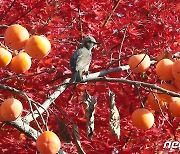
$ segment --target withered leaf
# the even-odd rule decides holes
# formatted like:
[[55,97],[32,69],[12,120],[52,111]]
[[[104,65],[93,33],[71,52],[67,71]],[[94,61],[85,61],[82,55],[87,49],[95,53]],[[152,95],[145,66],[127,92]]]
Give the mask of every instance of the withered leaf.
[[110,117],[109,121],[110,129],[111,133],[117,137],[117,139],[120,139],[120,117],[119,112],[115,104],[116,103],[115,100],[115,94],[111,91],[109,89],[109,103],[110,113]]
[[87,91],[86,90],[83,97],[84,103],[85,112],[87,127],[87,137],[90,138],[92,137],[94,130],[94,119],[95,107],[97,103],[97,102],[96,98],[89,95]]
[[65,122],[58,117],[56,116],[57,121],[59,129],[58,134],[64,142],[69,143],[71,142],[71,137],[68,126]]
[[78,153],[79,154],[86,154],[83,149],[81,145],[79,131],[78,130],[78,126],[77,125],[73,125],[73,137],[75,141]]

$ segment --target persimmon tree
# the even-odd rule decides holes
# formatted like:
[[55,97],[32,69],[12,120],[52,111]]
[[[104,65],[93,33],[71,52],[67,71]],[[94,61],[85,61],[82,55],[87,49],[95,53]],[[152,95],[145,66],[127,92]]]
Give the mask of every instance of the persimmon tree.
[[[43,153],[53,153],[59,151],[59,153],[121,153],[126,152],[151,153],[169,151],[162,147],[166,141],[179,141],[180,134],[179,129],[180,106],[179,97],[180,84],[179,47],[180,42],[179,33],[179,11],[180,6],[177,0],[143,0],[139,1],[131,0],[85,0],[71,1],[49,0],[2,0],[0,4],[0,86],[1,96],[0,119],[1,123],[0,138],[0,153],[35,153],[37,149]],[[100,44],[94,50],[89,74],[84,74],[80,83],[69,83],[72,74],[69,65],[71,56],[80,44],[84,36],[92,35]],[[21,107],[12,108],[14,102],[18,102]],[[44,141],[47,145],[40,144]],[[178,149],[170,149],[175,152]]]

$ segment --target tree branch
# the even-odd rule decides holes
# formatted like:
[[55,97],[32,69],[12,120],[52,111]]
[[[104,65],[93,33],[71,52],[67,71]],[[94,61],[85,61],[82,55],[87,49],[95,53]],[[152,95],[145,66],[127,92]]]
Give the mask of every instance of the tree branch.
[[[129,65],[124,65],[126,66],[121,66],[116,68],[105,70],[87,75],[88,76],[84,75],[82,80],[81,83],[90,82],[95,82],[99,81],[108,82],[120,82],[135,85],[139,87],[146,87],[159,90],[160,91],[168,94],[175,97],[180,97],[180,94],[167,90],[156,85],[143,82],[139,81],[134,81],[122,78],[111,78],[101,77],[113,72],[124,71],[122,70],[127,70],[129,69]],[[70,86],[72,85],[72,83],[69,83],[70,79],[70,78],[66,79],[65,79],[63,83],[55,90],[55,92],[50,95],[46,101],[42,104],[43,108],[41,107],[38,108],[38,112],[37,111],[36,109],[34,112],[34,118],[36,118],[46,110],[49,108],[49,107],[55,100],[60,95]],[[26,121],[30,122],[33,120],[32,113],[28,115],[25,118]],[[73,84],[77,84],[78,83],[73,83]],[[38,113],[39,112],[39,115]]]
[[[39,112],[41,114],[45,111],[44,109],[46,109],[46,111],[53,102],[54,102],[57,97],[59,97],[59,95],[63,93],[68,87],[72,85],[73,84],[69,84],[70,78],[69,78],[65,80],[64,81],[57,89],[56,89],[54,93],[50,95],[46,101],[42,104],[43,108],[43,109],[40,107],[39,106],[38,111],[37,110],[35,111],[34,112],[35,115],[33,116],[36,118],[40,115],[36,114]],[[116,72],[129,69],[129,66],[127,65],[123,66],[121,66],[116,68],[105,70],[98,72],[87,75],[89,76],[84,75],[83,78],[84,79],[88,78],[89,79],[95,79],[99,77],[99,76],[103,76],[110,73],[115,72]],[[25,118],[26,121],[31,122],[33,120],[32,113],[28,115]],[[76,84],[78,83],[73,83]]]
[[18,130],[22,132],[28,136],[34,139],[35,141],[40,134],[40,132],[36,130],[29,125],[30,124],[25,122],[21,119],[23,118],[19,118],[14,121],[6,123],[9,124],[13,126],[18,129]]
[[118,1],[114,7],[113,8],[111,14],[110,12],[106,19],[102,27],[103,27],[107,24],[111,17],[114,12],[118,6],[120,4],[121,0],[118,0]]
[[120,82],[134,85],[139,86],[146,87],[158,90],[162,92],[172,96],[175,97],[180,97],[180,94],[179,94],[175,92],[170,91],[166,89],[160,87],[154,84],[151,84],[139,81],[134,81],[122,78],[109,78],[103,77],[100,77],[96,78],[90,78],[92,79],[87,78],[81,81],[82,83],[87,82],[95,82],[99,81],[114,82]]
[[[39,107],[37,112],[37,110],[34,111],[34,118],[40,117],[39,116],[38,112],[41,114],[46,110],[48,109],[50,105],[54,102],[57,97],[61,94],[71,85],[73,84],[69,84],[70,78],[69,78],[65,80],[64,80],[63,84],[62,84],[56,89],[54,93],[50,95],[46,101],[42,104],[43,108]],[[30,121],[34,120],[32,116],[32,113],[31,113],[24,118],[26,120],[24,121],[32,122]]]
[[2,18],[0,18],[0,20],[1,22],[4,18],[9,12],[13,6],[15,4],[16,0],[13,0],[13,1],[7,10],[2,16]]
[[42,2],[44,2],[44,0],[40,0],[42,1],[37,2],[33,7],[26,12],[16,19],[9,24],[8,23],[9,26],[16,22],[27,15],[28,14],[33,10],[38,8],[36,7]]

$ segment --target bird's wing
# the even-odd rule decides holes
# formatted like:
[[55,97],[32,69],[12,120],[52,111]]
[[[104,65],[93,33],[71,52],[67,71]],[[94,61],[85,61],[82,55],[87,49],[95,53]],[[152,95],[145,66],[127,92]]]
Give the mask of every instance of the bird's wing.
[[78,71],[84,71],[85,67],[89,65],[91,61],[92,57],[90,51],[85,48],[81,48],[77,50],[76,50],[72,56],[70,63],[71,63],[71,68],[73,72]]
[[80,53],[77,60],[76,67],[76,71],[84,71],[84,70],[90,63],[92,58],[91,53],[91,52],[85,48],[83,48],[79,50]]
[[76,72],[76,64],[79,54],[77,50],[72,54],[72,56],[70,60],[70,64],[71,70],[72,72]]

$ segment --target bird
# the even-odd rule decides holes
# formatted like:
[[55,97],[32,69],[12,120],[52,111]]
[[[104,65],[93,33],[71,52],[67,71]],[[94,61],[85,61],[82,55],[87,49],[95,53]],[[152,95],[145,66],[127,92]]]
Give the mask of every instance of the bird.
[[89,68],[92,58],[92,51],[93,47],[97,44],[99,44],[99,42],[96,42],[95,38],[91,36],[87,36],[83,38],[82,42],[78,48],[72,55],[70,61],[70,65],[72,73],[72,76],[70,80],[71,84],[73,82],[80,82],[82,79],[82,75],[84,71],[87,72],[88,72]]

